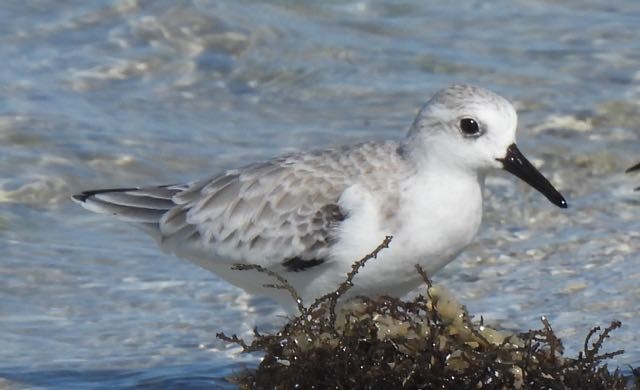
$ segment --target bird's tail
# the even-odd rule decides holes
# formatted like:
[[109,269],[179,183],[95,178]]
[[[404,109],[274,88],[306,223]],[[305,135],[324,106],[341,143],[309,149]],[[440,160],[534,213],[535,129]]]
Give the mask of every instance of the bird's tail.
[[145,225],[149,227],[153,225],[157,226],[164,214],[176,205],[173,199],[176,194],[184,190],[183,186],[161,186],[157,187],[148,187],[103,189],[87,191],[72,196],[72,200],[86,209],[96,213],[111,215],[121,220]]

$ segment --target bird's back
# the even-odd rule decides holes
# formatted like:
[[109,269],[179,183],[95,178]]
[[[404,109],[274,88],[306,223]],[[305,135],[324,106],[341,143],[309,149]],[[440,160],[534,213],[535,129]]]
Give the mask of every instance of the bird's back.
[[342,194],[348,186],[358,183],[373,190],[377,187],[388,186],[395,170],[401,170],[404,162],[396,142],[387,141],[367,143],[315,152],[292,154],[229,171],[224,174],[188,184],[89,191],[74,196],[74,200],[93,212],[109,214],[126,221],[137,223],[155,238],[163,249],[206,266],[207,262],[226,263],[252,263],[286,271],[300,271],[326,261],[336,240],[335,229],[350,213],[338,204]]

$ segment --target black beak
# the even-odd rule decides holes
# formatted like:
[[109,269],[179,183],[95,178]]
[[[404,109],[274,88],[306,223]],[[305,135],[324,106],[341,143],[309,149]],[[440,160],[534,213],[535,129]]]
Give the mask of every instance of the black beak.
[[[639,170],[640,170],[640,163],[638,163],[634,165],[626,170],[625,173],[628,173],[633,172]],[[638,187],[633,190],[635,191],[640,191],[640,187]]]
[[563,197],[543,175],[527,160],[514,143],[509,146],[505,157],[497,160],[503,164],[503,169],[515,175],[530,185],[544,195],[547,199],[560,208],[567,208],[567,203]]
[[640,169],[640,163],[637,164],[629,168],[625,171],[625,173],[629,173]]

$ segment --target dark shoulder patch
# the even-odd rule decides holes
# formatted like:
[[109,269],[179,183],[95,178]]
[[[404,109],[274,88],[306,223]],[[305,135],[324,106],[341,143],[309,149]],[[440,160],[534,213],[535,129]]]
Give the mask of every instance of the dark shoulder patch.
[[294,257],[284,261],[283,264],[287,271],[294,272],[303,271],[313,267],[321,264],[326,261],[323,259],[316,259],[304,260],[299,257]]
[[328,204],[320,208],[318,214],[326,216],[327,222],[341,222],[345,220],[347,216],[340,207],[336,204]]

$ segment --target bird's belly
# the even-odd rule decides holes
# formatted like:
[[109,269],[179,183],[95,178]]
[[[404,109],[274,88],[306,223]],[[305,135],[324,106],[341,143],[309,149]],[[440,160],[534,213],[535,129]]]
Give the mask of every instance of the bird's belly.
[[471,227],[439,229],[436,234],[433,229],[430,234],[416,234],[409,232],[398,232],[387,249],[376,258],[371,260],[362,270],[354,281],[355,285],[353,294],[377,295],[384,294],[395,296],[402,296],[422,283],[422,279],[417,272],[416,265],[420,266],[426,273],[430,277],[456,258],[461,251],[470,243],[477,230]]
[[[415,194],[409,193],[399,207],[396,217],[396,224],[385,224],[386,220],[380,219],[378,226],[370,221],[366,221],[369,225],[360,227],[366,234],[367,239],[363,240],[369,246],[360,248],[360,256],[353,256],[351,263],[372,250],[381,242],[385,235],[393,235],[389,249],[384,249],[376,259],[372,259],[360,272],[354,281],[355,285],[352,293],[369,295],[384,294],[399,296],[409,292],[421,283],[421,278],[416,270],[416,264],[421,266],[430,277],[451,261],[472,241],[480,226],[482,215],[482,204],[481,187],[476,183],[472,183],[461,188],[453,188],[453,191],[430,193],[417,189]],[[347,259],[341,259],[348,263]]]

